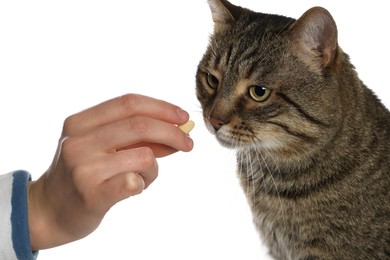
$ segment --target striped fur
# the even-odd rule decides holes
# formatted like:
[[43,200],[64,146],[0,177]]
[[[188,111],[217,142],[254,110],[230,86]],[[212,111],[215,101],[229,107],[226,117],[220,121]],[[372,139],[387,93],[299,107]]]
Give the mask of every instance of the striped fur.
[[209,0],[215,26],[209,45],[198,67],[196,78],[196,93],[201,105],[206,125],[221,144],[237,150],[237,170],[242,186],[252,210],[254,222],[261,236],[275,259],[390,259],[390,113],[372,92],[359,79],[353,65],[337,43],[337,29],[332,17],[325,9],[317,7],[310,9],[297,20],[281,16],[258,13],[234,5],[225,0]]

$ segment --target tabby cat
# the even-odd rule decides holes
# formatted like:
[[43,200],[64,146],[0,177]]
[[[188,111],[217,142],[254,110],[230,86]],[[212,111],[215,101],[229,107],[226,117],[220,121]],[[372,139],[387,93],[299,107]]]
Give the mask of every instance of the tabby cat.
[[348,56],[338,45],[336,24],[328,11],[320,7],[311,8],[297,20],[283,16],[259,13],[234,5],[225,0],[208,0],[214,23],[214,31],[207,49],[199,64],[196,76],[196,93],[202,108],[205,124],[222,145],[236,150],[238,176],[251,208],[255,225],[274,259],[390,259],[390,113],[372,92],[360,81]]

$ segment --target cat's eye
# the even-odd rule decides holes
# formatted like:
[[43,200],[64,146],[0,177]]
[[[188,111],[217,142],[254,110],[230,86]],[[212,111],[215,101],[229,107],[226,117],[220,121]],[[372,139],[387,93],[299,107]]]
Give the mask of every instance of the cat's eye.
[[268,99],[271,93],[271,90],[263,86],[258,85],[254,85],[249,88],[249,94],[251,98],[258,102],[262,102]]
[[217,89],[219,84],[219,80],[214,75],[210,73],[207,73],[206,76],[207,83],[209,86],[210,87],[214,89]]

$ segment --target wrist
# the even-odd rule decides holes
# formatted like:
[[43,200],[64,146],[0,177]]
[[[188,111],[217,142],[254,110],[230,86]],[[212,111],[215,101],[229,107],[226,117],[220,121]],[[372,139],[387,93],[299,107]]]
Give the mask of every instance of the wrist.
[[46,228],[44,224],[45,220],[44,219],[44,214],[41,209],[41,207],[37,201],[39,191],[38,190],[39,188],[37,183],[33,181],[28,183],[27,190],[27,194],[28,216],[28,222],[30,237],[30,243],[32,250],[37,250],[44,249],[45,247]]
[[27,187],[28,221],[30,236],[30,243],[32,250],[38,250],[50,248],[63,244],[61,242],[60,233],[56,230],[54,218],[51,213],[48,209],[48,203],[50,203],[45,196],[44,189],[44,185],[42,182],[42,178],[38,180],[29,182]]

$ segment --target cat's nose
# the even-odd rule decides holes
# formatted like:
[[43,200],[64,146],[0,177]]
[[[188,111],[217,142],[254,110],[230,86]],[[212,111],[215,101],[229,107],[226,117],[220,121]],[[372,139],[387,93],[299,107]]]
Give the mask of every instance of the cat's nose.
[[224,120],[220,119],[216,117],[210,116],[208,119],[211,124],[215,130],[216,131],[217,131],[224,125],[228,123]]

